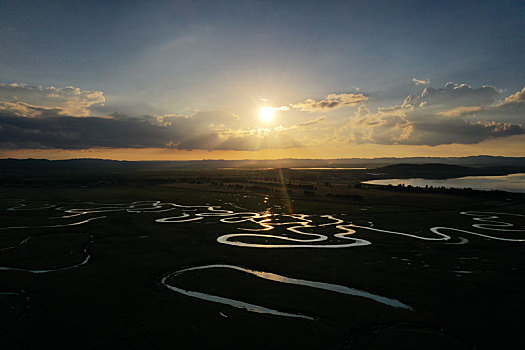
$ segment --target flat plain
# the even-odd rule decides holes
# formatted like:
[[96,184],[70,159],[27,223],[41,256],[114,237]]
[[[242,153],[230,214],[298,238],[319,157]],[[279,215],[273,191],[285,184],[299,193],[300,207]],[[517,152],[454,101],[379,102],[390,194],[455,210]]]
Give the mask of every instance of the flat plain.
[[401,347],[408,349],[483,349],[519,347],[525,345],[522,329],[525,302],[522,297],[525,285],[523,251],[525,240],[524,195],[471,191],[467,193],[391,190],[359,186],[364,170],[351,170],[233,169],[229,170],[167,171],[158,177],[147,171],[98,173],[94,171],[61,176],[59,184],[54,172],[42,183],[3,184],[0,191],[0,345],[6,349],[64,348],[93,349],[249,348],[254,349],[379,349]]

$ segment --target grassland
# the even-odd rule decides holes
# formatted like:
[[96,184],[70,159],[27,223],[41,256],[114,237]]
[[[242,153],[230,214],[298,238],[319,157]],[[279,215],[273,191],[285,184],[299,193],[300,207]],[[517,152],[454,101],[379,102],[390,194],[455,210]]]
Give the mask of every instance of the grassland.
[[[49,172],[34,181],[5,183],[0,190],[0,248],[17,247],[0,251],[0,267],[14,267],[31,271],[52,270],[44,273],[10,270],[0,270],[0,305],[0,346],[4,349],[68,348],[83,349],[203,349],[228,348],[275,349],[378,349],[402,347],[406,349],[473,349],[518,348],[525,344],[522,326],[525,307],[522,292],[525,282],[524,242],[504,241],[447,230],[451,240],[431,241],[360,228],[353,236],[370,241],[370,245],[338,249],[320,248],[249,248],[220,244],[216,238],[225,234],[261,227],[251,221],[228,225],[212,215],[193,222],[159,223],[154,220],[181,214],[175,212],[119,210],[84,214],[70,218],[52,219],[67,214],[66,209],[107,207],[110,203],[129,209],[136,201],[156,201],[191,206],[215,205],[236,212],[276,214],[308,214],[313,222],[325,220],[327,214],[353,224],[432,238],[431,227],[448,227],[467,231],[488,232],[497,237],[525,238],[525,231],[475,230],[473,217],[459,214],[463,211],[498,212],[523,215],[525,198],[518,194],[394,192],[356,186],[367,174],[362,170],[189,170],[146,169],[81,172],[74,170],[67,172]],[[171,278],[169,282],[183,289],[215,295],[294,314],[307,315],[313,320],[257,313],[176,293],[159,283],[164,275],[181,269],[212,264],[228,264],[303,280],[336,284],[398,300],[410,306],[412,310],[396,308],[364,298],[292,284],[270,281],[232,270],[214,269],[188,272]],[[495,221],[511,223],[514,230],[525,230],[524,216],[502,215]],[[311,232],[326,234],[333,244],[336,227],[317,225]],[[290,238],[299,237],[278,226],[271,231]],[[278,238],[253,238],[260,244],[277,244]],[[100,216],[105,216],[76,226],[58,226]],[[60,269],[83,262],[88,254],[90,260],[76,268]],[[15,246],[30,236],[29,242]],[[239,238],[248,243],[251,238]]]

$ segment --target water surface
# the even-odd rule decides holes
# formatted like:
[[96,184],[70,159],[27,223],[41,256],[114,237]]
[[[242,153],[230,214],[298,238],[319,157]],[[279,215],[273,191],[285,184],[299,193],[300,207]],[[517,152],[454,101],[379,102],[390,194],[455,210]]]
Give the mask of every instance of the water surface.
[[458,178],[444,179],[426,179],[420,178],[398,179],[392,179],[372,180],[363,182],[364,184],[385,185],[391,185],[396,186],[400,184],[409,185],[419,187],[431,186],[435,187],[456,188],[470,188],[478,190],[498,190],[512,192],[518,192],[525,193],[525,173],[519,173],[517,174],[513,174],[501,176],[470,176]]

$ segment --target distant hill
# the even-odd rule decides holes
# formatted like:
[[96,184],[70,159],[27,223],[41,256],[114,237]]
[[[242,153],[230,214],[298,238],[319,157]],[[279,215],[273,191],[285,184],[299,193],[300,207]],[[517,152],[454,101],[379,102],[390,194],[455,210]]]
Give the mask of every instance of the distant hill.
[[[321,160],[309,159],[253,160],[150,161],[121,161],[97,159],[48,160],[38,159],[0,159],[0,184],[17,184],[40,185],[47,184],[66,185],[70,184],[91,186],[101,184],[128,184],[161,183],[177,181],[191,176],[200,178],[200,181],[211,181],[209,176],[228,177],[245,177],[265,169],[283,168],[288,173],[293,173],[299,177],[308,178],[322,176],[351,179],[357,181],[372,179],[401,178],[411,178],[415,177],[435,179],[452,178],[473,175],[504,175],[514,173],[525,172],[525,158],[485,158],[468,157],[454,159],[455,162],[466,162],[466,164],[454,164],[428,161],[435,158],[425,158],[426,163],[415,164],[410,163],[421,158],[352,159]],[[316,174],[307,168],[323,168]],[[358,168],[347,171],[343,168]],[[388,164],[388,162],[397,162],[397,164]],[[323,170],[326,168],[335,168],[332,170]],[[237,169],[225,171],[220,169]],[[329,171],[330,175],[324,174]]]
[[49,168],[75,168],[79,167],[98,168],[108,167],[113,168],[125,168],[129,167],[140,168],[195,168],[206,169],[229,168],[276,168],[307,167],[358,167],[377,168],[389,165],[406,165],[411,164],[415,165],[432,164],[456,165],[467,167],[525,167],[525,157],[499,157],[482,155],[467,157],[418,157],[396,158],[352,158],[330,159],[295,159],[259,160],[205,160],[183,161],[121,161],[97,159],[82,159],[56,160],[52,161],[43,159],[0,159],[0,169],[36,167]]

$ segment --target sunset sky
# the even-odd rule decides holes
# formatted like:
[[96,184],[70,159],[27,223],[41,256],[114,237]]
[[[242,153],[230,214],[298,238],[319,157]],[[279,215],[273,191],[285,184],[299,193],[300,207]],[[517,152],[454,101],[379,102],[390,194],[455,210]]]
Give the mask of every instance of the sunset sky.
[[169,159],[323,158],[500,155],[525,157],[525,1],[107,1],[8,1],[0,1],[0,158],[103,158],[137,160]]

